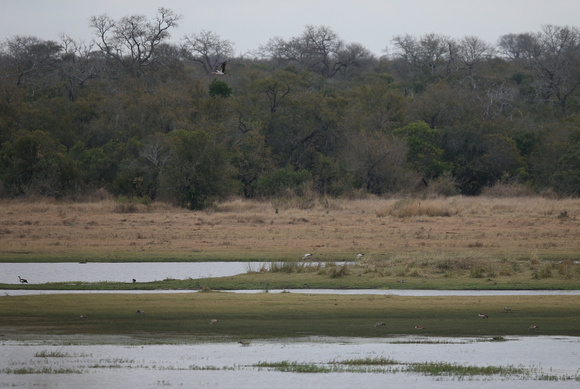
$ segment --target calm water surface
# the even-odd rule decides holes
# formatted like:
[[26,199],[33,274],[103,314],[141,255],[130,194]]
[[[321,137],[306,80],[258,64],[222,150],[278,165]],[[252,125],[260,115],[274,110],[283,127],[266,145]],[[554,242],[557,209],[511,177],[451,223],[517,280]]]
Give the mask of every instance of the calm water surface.
[[18,276],[27,279],[29,283],[69,282],[131,282],[132,278],[140,282],[149,282],[167,279],[195,279],[199,278],[231,276],[246,272],[250,269],[255,270],[259,269],[265,263],[249,262],[157,262],[125,263],[88,263],[0,263],[0,283],[19,283]]
[[[21,341],[3,341],[0,357],[0,387],[99,388],[209,387],[215,388],[343,388],[395,387],[462,388],[577,388],[580,371],[580,337],[514,337],[505,342],[488,342],[481,338],[427,338],[415,336],[403,337],[362,339],[358,338],[305,338],[285,340],[254,341],[244,348],[235,342],[160,345],[125,343],[122,337],[117,338],[116,344],[95,344],[94,340],[86,342],[78,338],[61,338]],[[272,371],[255,367],[258,362],[292,362],[325,365],[332,361],[385,358],[407,363],[444,362],[468,366],[512,366],[524,368],[528,373],[521,375],[461,377],[453,376],[428,376],[417,373],[288,373]],[[560,379],[559,381],[539,380],[544,374]],[[28,369],[29,374],[14,374],[19,370]],[[564,377],[573,380],[560,380]],[[51,374],[42,373],[43,369]]]

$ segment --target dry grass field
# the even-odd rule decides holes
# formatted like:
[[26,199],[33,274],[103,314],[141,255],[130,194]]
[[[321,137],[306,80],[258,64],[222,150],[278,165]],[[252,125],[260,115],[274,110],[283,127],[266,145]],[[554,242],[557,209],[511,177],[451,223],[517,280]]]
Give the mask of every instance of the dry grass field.
[[306,253],[313,253],[313,260],[352,260],[359,252],[376,259],[395,256],[448,256],[466,255],[484,258],[577,260],[580,256],[580,199],[550,199],[539,197],[502,198],[480,197],[452,197],[436,199],[370,199],[352,200],[322,199],[314,201],[291,200],[274,202],[258,202],[237,199],[221,203],[210,210],[196,212],[159,203],[148,204],[117,203],[111,200],[82,203],[70,203],[45,200],[36,202],[0,201],[0,261],[41,261],[94,260],[108,261],[219,260],[298,260]]

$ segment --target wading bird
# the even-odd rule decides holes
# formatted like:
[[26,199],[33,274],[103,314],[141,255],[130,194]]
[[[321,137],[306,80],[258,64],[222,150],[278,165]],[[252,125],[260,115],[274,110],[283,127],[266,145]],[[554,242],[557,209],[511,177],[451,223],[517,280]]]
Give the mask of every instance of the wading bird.
[[488,316],[482,313],[478,313],[478,317],[484,319],[488,318]]
[[136,283],[136,279],[133,278],[132,281],[134,283]]
[[308,253],[304,255],[302,259],[303,260],[310,259],[312,256],[312,254]]
[[28,282],[27,280],[22,278],[19,276],[18,276],[20,283],[28,283]]
[[225,75],[226,73],[226,61],[224,61],[220,66],[220,67],[213,72],[212,73],[212,74],[217,75]]
[[379,327],[387,325],[383,322],[377,322],[375,325],[375,327]]
[[210,322],[211,325],[213,325],[218,323],[218,319],[212,319]]
[[529,328],[529,330],[535,330],[539,329],[539,326],[537,325],[531,325]]
[[424,330],[425,328],[425,327],[420,325],[416,325],[415,328],[415,329],[419,329]]
[[243,346],[248,346],[250,345],[250,341],[243,340],[239,340],[241,341],[237,342]]
[[139,314],[146,314],[146,312],[142,310],[137,310],[136,313]]

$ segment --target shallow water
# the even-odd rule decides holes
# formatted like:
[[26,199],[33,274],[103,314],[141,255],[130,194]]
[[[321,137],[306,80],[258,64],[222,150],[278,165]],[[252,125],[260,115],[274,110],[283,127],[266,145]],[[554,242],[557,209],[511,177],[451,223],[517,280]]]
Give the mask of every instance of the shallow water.
[[[421,290],[369,289],[293,289],[289,290],[277,289],[271,290],[229,290],[221,292],[228,293],[253,294],[256,293],[288,293],[311,294],[366,295],[392,295],[416,297],[441,296],[513,296],[560,295],[580,295],[580,290],[503,290],[499,291],[479,290]],[[0,296],[42,295],[45,294],[93,294],[97,293],[104,294],[164,294],[187,293],[198,293],[198,290],[77,290],[0,290]]]
[[257,270],[265,263],[251,262],[151,262],[129,263],[89,263],[0,263],[0,283],[19,284],[18,275],[24,278],[30,283],[65,282],[131,282],[133,278],[140,282],[149,282],[167,279],[195,279],[199,278],[231,276],[247,272],[248,269]]
[[[496,388],[576,388],[579,380],[557,381],[537,380],[544,374],[560,378],[575,378],[580,372],[580,337],[526,337],[508,338],[508,342],[488,342],[481,338],[427,338],[414,336],[386,338],[307,338],[283,340],[257,340],[245,347],[235,342],[174,344],[168,345],[135,344],[122,337],[116,338],[117,344],[97,344],[77,338],[63,337],[51,340],[3,341],[0,359],[0,387],[78,387],[143,388],[167,386],[227,388],[263,388],[282,387],[305,388],[321,387],[344,388],[400,385],[404,387],[455,388],[483,387]],[[253,365],[262,362],[291,362],[325,364],[332,362],[366,358],[388,358],[404,363],[444,362],[473,366],[511,366],[526,368],[528,373],[521,375],[461,377],[455,376],[428,376],[417,373],[386,372],[376,373],[286,373],[257,368]],[[16,374],[12,372],[26,368],[31,369],[36,374]],[[39,373],[44,370],[52,373]]]

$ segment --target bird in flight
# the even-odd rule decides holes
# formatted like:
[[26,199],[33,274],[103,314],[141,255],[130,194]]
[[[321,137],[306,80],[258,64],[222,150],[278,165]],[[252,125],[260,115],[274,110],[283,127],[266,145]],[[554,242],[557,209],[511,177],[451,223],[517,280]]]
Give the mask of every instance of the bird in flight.
[[220,66],[220,67],[213,72],[212,73],[212,74],[217,75],[225,75],[226,73],[226,61],[224,61]]

